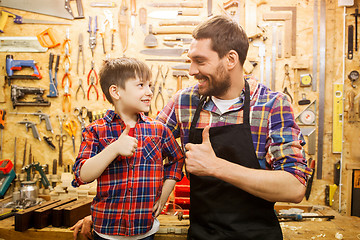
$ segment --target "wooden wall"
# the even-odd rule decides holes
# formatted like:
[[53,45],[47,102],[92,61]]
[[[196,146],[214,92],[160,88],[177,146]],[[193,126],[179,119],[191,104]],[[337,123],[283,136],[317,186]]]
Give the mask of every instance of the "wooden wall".
[[[54,136],[60,132],[60,127],[56,115],[63,116],[62,105],[64,90],[61,86],[61,80],[64,74],[63,63],[63,53],[61,47],[49,49],[46,53],[11,53],[15,60],[35,60],[43,77],[41,80],[14,80],[13,84],[30,87],[40,87],[46,89],[44,99],[48,93],[49,85],[48,63],[49,53],[61,54],[61,62],[58,75],[59,87],[59,97],[50,99],[51,107],[18,107],[13,110],[10,98],[10,87],[3,81],[6,74],[5,65],[5,57],[7,53],[0,53],[0,58],[2,63],[0,83],[1,87],[0,108],[10,112],[34,112],[40,109],[45,113],[49,114],[54,131],[54,135],[47,131],[44,123],[39,124],[39,120],[34,116],[26,116],[31,121],[36,122],[41,136],[52,136],[57,147],[56,151],[50,149],[45,142],[34,139],[30,131],[26,132],[24,126],[17,123],[22,120],[25,116],[6,114],[6,126],[3,132],[3,158],[14,159],[14,137],[17,136],[17,172],[22,168],[22,157],[25,140],[32,146],[32,152],[36,160],[43,164],[48,163],[52,168],[52,160],[58,158],[58,144]],[[271,57],[272,39],[272,27],[264,25],[263,15],[272,12],[270,8],[274,6],[296,6],[297,10],[296,27],[296,56],[285,57],[286,45],[290,40],[283,21],[278,22],[283,24],[278,30],[282,40],[282,56],[276,60],[276,91],[283,91],[283,81],[285,76],[284,65],[289,64],[289,74],[291,85],[290,93],[294,99],[294,107],[296,116],[304,110],[306,106],[298,106],[297,101],[301,99],[301,93],[305,93],[308,100],[319,102],[319,86],[315,93],[311,87],[300,87],[299,78],[300,74],[312,74],[313,48],[313,22],[314,0],[298,1],[259,1],[241,1],[246,6],[256,6],[251,16],[247,15],[245,24],[247,32],[261,33],[259,28],[253,28],[254,24],[249,18],[265,29],[263,36],[267,38],[265,42],[266,48],[266,57]],[[338,7],[338,1],[326,0],[326,56],[325,111],[323,153],[322,179],[315,178],[309,201],[304,200],[303,204],[324,204],[325,194],[325,185],[333,184],[334,164],[341,159],[341,154],[332,152],[333,128],[332,130],[333,88],[333,83],[342,83],[343,53],[343,7]],[[98,16],[98,25],[100,29],[104,19],[104,8],[96,8],[90,7],[90,1],[83,0],[85,19],[79,19],[71,21],[12,9],[7,9],[26,18],[42,19],[72,23],[69,25],[53,25],[58,41],[63,42],[65,38],[66,28],[70,28],[72,75],[71,100],[72,109],[71,113],[65,113],[69,119],[77,120],[72,112],[75,107],[86,106],[89,110],[96,111],[111,108],[110,104],[103,100],[100,85],[96,86],[99,91],[100,96],[97,102],[93,91],[89,100],[83,99],[81,94],[75,101],[75,94],[79,79],[82,79],[85,91],[88,91],[87,74],[90,69],[92,58],[88,42],[88,26],[89,16]],[[360,152],[358,145],[360,139],[359,122],[359,103],[355,102],[356,119],[352,122],[348,121],[349,109],[349,94],[352,90],[355,96],[360,95],[359,88],[353,88],[347,78],[350,71],[359,69],[359,53],[355,51],[353,60],[346,59],[344,93],[345,113],[343,121],[344,127],[343,149],[342,159],[343,165],[341,205],[342,212],[349,214],[351,195],[351,167],[359,168],[360,162]],[[145,36],[139,25],[139,19],[137,14],[134,35],[129,31],[128,45],[125,55],[138,58],[144,60],[153,57],[138,53],[142,49],[146,49],[143,43]],[[9,19],[1,36],[33,36],[51,26],[26,24],[16,25]],[[115,49],[107,52],[110,57],[118,57],[123,55],[118,28],[118,14],[121,1],[116,1],[117,7],[113,8],[105,8],[112,12],[116,30],[115,37]],[[84,35],[85,74],[76,72],[79,32]],[[248,60],[259,63],[253,70],[253,74],[260,80],[260,59],[258,55],[258,48],[252,45],[262,40],[256,39],[251,43],[248,56]],[[102,49],[102,40],[98,32],[94,59],[97,72],[106,57]],[[168,93],[176,90],[176,78],[171,75],[174,70],[170,69],[163,94],[166,102],[170,97]],[[64,164],[73,164],[76,156],[73,152],[69,136],[64,145]],[[158,65],[163,65],[164,69],[181,63],[163,62],[146,62],[152,67],[153,75],[157,73]],[[146,0],[137,0],[137,10],[142,7],[146,8],[148,13],[157,10],[167,10],[148,6]],[[346,28],[350,24],[354,24],[354,17],[349,15],[355,11],[355,7],[347,7]],[[221,7],[224,1],[213,1],[213,14],[219,14],[224,13]],[[200,16],[196,19],[207,19],[207,1],[201,0],[204,7],[200,9]],[[336,191],[333,205],[334,209],[339,209],[339,190]],[[106,48],[110,50],[110,29],[106,27]],[[158,48],[167,48],[161,41],[166,35],[155,35],[159,43]],[[159,20],[148,18],[146,23],[158,27]],[[76,152],[80,143],[80,124],[76,136]],[[195,82],[192,78],[183,82],[183,87],[189,86]],[[192,37],[188,34],[175,34],[174,36]],[[317,160],[317,154],[309,155],[307,157]],[[130,16],[130,2],[127,0],[128,12]],[[237,7],[231,7],[228,11],[236,11]],[[318,14],[320,23],[320,6],[318,6]],[[76,13],[75,3],[72,6]],[[357,80],[354,85],[360,85]],[[156,96],[158,87],[154,90]],[[153,102],[152,109],[156,108]],[[184,45],[185,49],[190,45]],[[316,109],[317,115],[320,110]]]

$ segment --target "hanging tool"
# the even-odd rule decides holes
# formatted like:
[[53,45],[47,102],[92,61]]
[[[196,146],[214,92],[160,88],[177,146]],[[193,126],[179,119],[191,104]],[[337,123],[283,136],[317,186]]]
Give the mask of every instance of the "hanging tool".
[[83,99],[85,99],[85,95],[86,96],[84,88],[83,89],[82,79],[79,79],[79,85],[76,91],[76,93],[75,97],[77,101],[77,96],[79,91],[81,90],[83,94]]
[[208,17],[211,17],[212,15],[212,0],[207,0],[207,9]]
[[[47,97],[58,97],[57,80],[57,72],[55,69],[55,73],[53,78],[53,71],[52,73],[53,67],[54,54],[50,53],[49,58],[49,77],[50,81],[49,90],[49,95],[48,93]],[[59,61],[60,55],[57,55],[56,65],[55,68],[58,68]]]
[[300,87],[306,87],[311,86],[312,82],[312,76],[309,74],[304,74],[300,75]]
[[[65,62],[64,65],[65,72],[63,77],[62,80],[62,87],[65,88],[65,85],[68,84],[70,85],[67,87],[71,88],[72,84],[71,76],[70,69],[71,71],[70,64],[69,62]],[[65,58],[66,60],[66,57]]]
[[[226,2],[223,2],[222,9],[226,14],[227,15],[240,25],[240,26],[245,27],[245,18],[246,14],[245,9],[245,1],[239,2],[241,1],[235,0],[230,0]],[[236,11],[230,11],[229,13],[228,9],[232,7],[236,7]],[[256,16],[254,16],[254,19],[256,19]]]
[[197,25],[202,21],[198,20],[179,20],[181,21],[175,20],[165,20],[163,21],[159,21],[159,26],[181,26],[179,25],[188,26],[195,26]]
[[67,107],[67,112],[70,112],[71,110],[71,96],[69,88],[70,88],[69,83],[69,81],[67,81],[65,86],[64,88],[64,92],[62,104],[62,111],[65,112],[66,110],[66,105]]
[[292,19],[291,20],[291,35],[292,55],[295,56],[296,56],[296,46],[297,22],[296,24],[297,18],[297,7],[295,6],[271,6],[270,9],[272,11],[291,11],[291,15]]
[[23,155],[23,162],[22,167],[26,166],[25,165],[26,159],[26,153],[27,143],[27,139],[26,137],[25,141]]
[[[111,50],[113,50],[114,46],[114,34],[116,30],[114,27],[113,20],[113,15],[111,11],[109,10],[104,10],[105,20],[104,26],[109,25],[110,30],[111,34]],[[105,26],[104,28],[104,33],[105,31]],[[105,54],[105,51],[104,52]]]
[[20,124],[24,124],[26,128],[27,133],[30,127],[32,129],[33,137],[39,140],[40,142],[41,140],[41,139],[35,123],[30,121],[27,121],[27,119],[22,120],[24,121],[17,122]]
[[67,140],[67,136],[66,135],[62,135],[61,133],[61,135],[57,134],[59,135],[55,135],[57,136],[55,137],[58,142],[59,142],[58,146],[59,150],[59,166],[62,166],[63,164],[63,145],[66,140]]
[[358,87],[355,85],[354,86],[354,82],[357,80],[358,80],[360,75],[358,71],[354,70],[353,71],[352,70],[348,76],[348,78],[351,82],[351,86],[354,88]]
[[128,31],[129,25],[128,18],[128,14],[127,12],[128,8],[126,4],[126,0],[122,0],[121,2],[120,9],[118,15],[118,23],[120,39],[121,42],[123,55],[125,55],[125,51],[127,50],[128,44]]
[[149,18],[164,19],[175,19],[179,16],[199,16],[199,10],[197,9],[184,9],[182,10],[176,10],[158,11],[154,11],[149,13],[148,16]]
[[253,43],[253,46],[258,47],[259,49],[258,55],[260,59],[260,81],[263,85],[264,83],[264,60],[266,52],[266,50],[265,45],[263,41],[262,41],[258,43]]
[[147,47],[156,47],[158,44],[157,38],[153,35],[152,26],[153,25],[149,24],[149,34],[145,37],[144,41],[144,45]]
[[172,69],[177,70],[189,70],[190,69],[190,65],[188,64],[179,64],[181,65],[176,65],[171,67]]
[[179,48],[175,49],[176,48],[172,49],[145,49],[140,51],[140,53],[147,55],[162,56],[180,56],[188,51],[188,49],[183,48]]
[[11,182],[15,179],[16,175],[13,169],[13,164],[9,159],[5,159],[5,160],[0,161],[0,198],[4,198],[3,197],[10,186]]
[[79,33],[78,42],[78,48],[77,65],[77,74],[79,74],[79,69],[80,55],[82,59],[83,70],[83,74],[85,74],[85,60],[84,56],[83,41],[83,37],[82,33]]
[[[161,65],[158,65],[158,70],[154,81],[152,85],[151,86],[151,92],[154,94],[155,93],[155,89],[158,79],[160,75],[160,73]],[[151,117],[152,115],[152,108],[150,103],[149,114]],[[153,67],[151,64],[151,69],[152,71],[152,67]]]
[[64,117],[60,117],[59,115],[56,115],[56,117],[59,121],[60,129],[60,134],[56,135],[55,138],[59,143],[59,156],[58,163],[59,161],[59,166],[62,166],[63,162],[62,160],[63,154],[63,142],[67,140],[67,136],[63,134],[63,126],[65,119],[66,121],[67,116],[65,115],[62,116]]
[[[106,26],[109,25],[110,29],[114,29],[113,24],[113,16],[110,10],[104,10],[105,19],[104,20],[101,27],[100,32],[99,32],[102,39],[103,51],[104,54],[106,54],[105,45],[105,36]],[[112,46],[113,44],[113,31],[112,33]]]
[[332,141],[332,152],[335,153],[341,153],[342,149],[342,145],[343,117],[342,113],[343,111],[343,85],[341,84],[334,84],[333,91],[333,121],[332,136],[333,134]]
[[291,103],[293,103],[293,99],[289,91],[290,89],[291,91],[291,82],[289,74],[289,65],[287,64],[285,64],[284,67],[285,74],[284,77],[282,89],[283,89],[283,93],[284,93],[290,97]]
[[348,28],[348,53],[347,58],[350,60],[354,59],[353,58],[353,41],[354,35],[353,30],[354,32],[354,27],[353,25],[349,25]]
[[48,48],[41,46],[36,36],[24,37],[20,37],[16,36],[18,37],[0,37],[0,52],[37,52],[45,52],[49,49]]
[[188,44],[192,42],[195,39],[191,38],[177,37],[165,36],[164,39],[164,41],[180,41],[184,44]]
[[177,58],[179,59],[174,58],[174,59],[169,58],[163,59],[159,58],[161,59],[145,59],[145,61],[153,61],[157,62],[161,61],[170,62],[182,62],[189,63],[191,62],[190,59],[185,59]]
[[355,10],[355,13],[351,14],[351,15],[355,17],[355,51],[359,50],[358,49],[358,36],[357,38],[358,32],[358,16],[360,16],[358,9],[357,7]]
[[43,138],[48,145],[52,150],[55,150],[56,148],[52,141],[54,139],[51,137],[43,136]]
[[0,6],[5,7],[6,7],[32,12],[48,15],[66,19],[72,20],[75,18],[74,17],[71,10],[70,5],[68,0],[64,1],[65,0],[51,0],[53,1],[45,0],[34,0],[30,1],[26,0],[1,0],[0,2]]
[[91,2],[90,5],[92,7],[103,7],[112,8],[117,6],[115,2]]
[[131,33],[133,36],[135,26],[136,16],[137,15],[136,12],[136,0],[130,0],[131,18],[130,16],[131,29]]
[[1,12],[0,25],[0,32],[4,32],[4,29],[8,19],[8,17],[13,17],[14,19],[14,23],[17,24],[47,24],[65,25],[69,25],[70,23],[57,22],[53,21],[42,20],[34,19],[25,19],[20,16],[5,10],[2,10]]
[[94,68],[94,61],[92,61],[91,64],[91,69],[88,74],[87,78],[87,82],[89,86],[87,94],[88,101],[90,96],[90,91],[92,87],[94,88],[96,93],[97,99],[98,101],[99,95],[98,91],[96,87],[96,86],[98,83],[98,77],[97,73]]
[[[318,125],[318,129],[317,134],[318,132],[317,140],[318,138],[317,155],[317,179],[322,179],[322,165],[323,151],[324,141],[323,143],[324,130],[325,112],[324,114],[325,106],[325,83],[326,77],[325,79],[326,71],[326,0],[321,0],[320,7],[320,25],[319,29],[320,33],[319,66],[319,102]],[[314,89],[315,82],[313,82],[313,91]]]
[[0,159],[2,159],[3,155],[2,156],[3,150],[2,152],[3,140],[3,130],[5,127],[5,119],[6,111],[4,109],[0,109]]
[[298,101],[298,104],[301,105],[307,105],[311,103],[311,101],[307,99],[306,98],[306,94],[304,93],[302,93],[302,99]]
[[153,32],[153,34],[157,35],[158,34],[192,34],[195,28],[194,26],[186,26],[182,27],[174,26],[167,26],[169,27],[164,27],[154,28],[154,27],[152,28]]
[[[8,82],[9,87],[11,84],[11,80],[18,79],[29,79],[34,80],[32,79],[40,80],[42,77],[39,71],[39,69],[34,60],[15,60],[13,59],[13,55],[6,55],[6,72],[7,76],[5,77]],[[19,71],[23,68],[27,67],[25,68],[32,68],[34,72],[30,75],[14,75],[15,71]]]
[[75,154],[75,136],[77,129],[77,125],[75,121],[73,120],[69,120],[65,122],[63,126],[64,129],[69,135],[72,139],[73,147],[73,151]]
[[52,28],[47,28],[42,32],[38,34],[37,35],[38,40],[40,44],[44,47],[48,48],[52,48],[56,47],[60,45],[60,43],[55,35],[55,34]]
[[296,118],[295,116],[295,120],[299,126],[314,126],[316,123],[316,100],[315,100],[309,104]]
[[80,107],[82,108],[75,108],[74,110],[74,114],[77,118],[80,123],[81,128],[81,132],[85,129],[86,125],[85,127],[85,120],[88,115],[88,113],[91,111],[87,111],[89,110],[84,106]]
[[49,131],[53,133],[53,129],[51,124],[50,117],[49,115],[44,113],[40,110],[38,111],[33,113],[23,112],[10,112],[10,114],[14,114],[16,115],[20,114],[27,115],[31,115],[38,116],[40,121],[40,125],[44,119],[47,131]]
[[[28,87],[22,87],[15,85],[11,85],[11,98],[13,105],[13,109],[17,106],[50,106],[51,104],[50,102],[42,98],[43,93],[44,95],[45,89],[40,88]],[[27,94],[32,94],[36,95],[35,100],[36,101],[21,101],[21,99],[24,99]]]
[[[169,70],[169,69],[167,66],[165,72],[162,71],[162,67],[161,65],[159,69],[162,79],[162,80],[159,85],[158,90],[157,97],[156,95],[155,102],[155,107],[157,110],[161,110],[164,106],[165,102],[164,101],[163,92],[162,94],[163,87],[165,90],[165,83]],[[159,108],[158,106],[158,99],[160,96],[161,104]]]
[[145,35],[147,34],[146,24],[147,20],[147,10],[143,7],[139,9],[139,20],[140,26],[142,30]]
[[96,38],[96,34],[98,30],[97,23],[97,16],[95,16],[94,23],[94,27],[93,31],[91,28],[92,22],[92,18],[93,17],[89,16],[88,33],[89,31],[89,46],[91,50],[92,54],[92,57],[94,57],[94,51],[97,43]]
[[189,76],[187,72],[183,71],[173,71],[173,76],[177,78],[177,90],[178,92],[181,88],[182,90],[182,78],[184,77],[189,78]]
[[181,8],[179,7],[188,8],[201,8],[203,7],[203,3],[200,1],[186,1],[182,2],[161,2],[148,3],[148,6],[155,7],[167,7],[165,8],[172,7],[176,7]]

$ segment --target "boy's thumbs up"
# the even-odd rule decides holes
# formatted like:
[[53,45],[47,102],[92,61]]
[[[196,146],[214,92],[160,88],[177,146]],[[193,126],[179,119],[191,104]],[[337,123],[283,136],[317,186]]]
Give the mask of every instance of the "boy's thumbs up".
[[130,125],[126,125],[126,127],[124,131],[123,130],[123,134],[128,135],[130,130]]
[[207,143],[205,144],[210,143],[210,135],[209,137],[210,133],[209,135],[210,126],[209,125],[207,126],[203,129],[202,136],[203,142],[202,140],[203,145],[205,143]]

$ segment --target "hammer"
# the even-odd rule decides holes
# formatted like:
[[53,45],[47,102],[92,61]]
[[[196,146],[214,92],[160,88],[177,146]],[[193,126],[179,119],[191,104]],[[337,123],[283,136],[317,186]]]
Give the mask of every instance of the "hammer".
[[177,90],[178,92],[181,88],[182,90],[182,78],[185,77],[189,78],[189,76],[187,72],[183,71],[173,71],[173,76],[176,77],[177,77]]

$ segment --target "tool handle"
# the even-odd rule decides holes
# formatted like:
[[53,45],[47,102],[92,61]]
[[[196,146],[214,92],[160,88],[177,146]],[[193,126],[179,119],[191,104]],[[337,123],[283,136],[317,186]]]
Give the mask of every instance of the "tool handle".
[[[37,37],[40,43],[43,47],[52,48],[60,45],[60,42],[56,40],[54,33],[52,29],[53,28],[49,28],[37,35]],[[48,39],[50,39],[50,43],[48,43],[45,37],[48,36]]]
[[179,7],[195,8],[201,8],[203,7],[203,3],[200,1],[189,1],[187,2],[181,2],[179,3]]
[[199,14],[199,10],[197,9],[181,9],[183,10],[179,10],[179,14],[177,15],[186,16],[198,16]]
[[1,11],[0,26],[0,32],[3,32],[5,26],[7,22],[9,16],[12,17],[16,18],[17,15],[14,14],[8,11],[4,10]]
[[52,70],[53,62],[54,58],[54,54],[52,53],[50,53],[49,58],[49,70]]
[[0,129],[4,129],[5,127],[5,119],[6,111],[4,109],[0,109]]
[[95,16],[95,25],[94,32],[96,35],[97,30],[98,32],[97,21],[97,16]]
[[136,15],[136,0],[131,0],[130,4],[131,14],[132,15]]
[[53,129],[48,115],[46,114],[42,114],[38,117],[40,117],[40,122],[43,118],[45,120],[46,126],[47,131],[49,131],[53,132]]
[[182,25],[186,25],[195,26],[199,24],[201,22],[199,21],[183,21],[171,20],[168,20],[164,21],[159,21],[159,26],[165,26]]
[[92,18],[93,17],[89,16],[88,28],[88,32],[91,33],[91,24]]
[[147,10],[144,8],[140,8],[139,11],[139,21],[141,25],[145,25],[147,21]]
[[172,27],[166,28],[162,27],[164,28],[153,28],[152,31],[153,34],[191,34],[193,32],[194,28],[195,27]]
[[77,19],[81,19],[85,18],[84,16],[83,9],[82,0],[76,0],[76,1],[78,16],[73,18]]
[[39,139],[37,140],[41,141],[41,139],[39,135],[39,133],[35,124],[31,123],[33,124],[30,124],[30,125],[32,129],[32,131],[34,138]]

